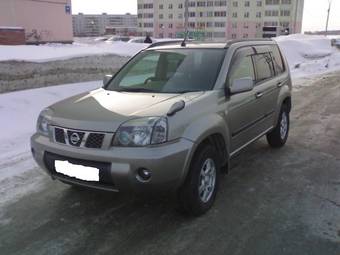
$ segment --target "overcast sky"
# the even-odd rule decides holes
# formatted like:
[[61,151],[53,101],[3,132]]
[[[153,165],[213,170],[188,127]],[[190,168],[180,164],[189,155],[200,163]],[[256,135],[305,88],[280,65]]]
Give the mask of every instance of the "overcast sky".
[[[133,14],[137,14],[137,0],[72,0],[73,12],[75,14],[81,12],[85,14],[99,14],[105,12],[109,14],[124,14],[128,12]],[[316,30],[324,30],[325,28],[327,12],[328,4],[328,0],[305,0],[304,16],[303,25],[303,31]],[[340,0],[333,0],[332,10],[331,12],[329,29],[335,29],[340,30]]]

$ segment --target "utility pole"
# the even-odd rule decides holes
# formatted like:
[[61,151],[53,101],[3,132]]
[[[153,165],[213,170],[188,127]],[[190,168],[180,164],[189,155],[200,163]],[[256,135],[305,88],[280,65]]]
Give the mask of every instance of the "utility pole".
[[331,8],[332,0],[328,0],[329,4],[328,12],[327,16],[326,27],[325,34],[326,36],[328,32],[328,28],[329,20],[330,12]]

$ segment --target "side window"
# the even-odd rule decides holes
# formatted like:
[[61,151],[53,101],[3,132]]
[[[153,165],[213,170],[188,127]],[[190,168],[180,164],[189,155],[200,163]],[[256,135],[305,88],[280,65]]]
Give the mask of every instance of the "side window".
[[253,50],[249,48],[245,48],[245,49],[238,50],[234,56],[232,61],[231,64],[231,68],[228,75],[228,85],[231,86],[234,80],[240,79],[243,78],[252,78],[255,82],[255,77],[253,63],[252,58]]
[[277,47],[276,45],[271,47],[272,53],[273,64],[275,69],[275,71],[277,75],[282,73],[286,70],[285,69],[282,57],[280,52],[278,46]]
[[274,70],[272,62],[271,55],[267,52],[265,53],[260,53],[253,56],[254,64],[255,64],[256,76],[256,82],[261,82],[261,81],[269,79],[275,76]]

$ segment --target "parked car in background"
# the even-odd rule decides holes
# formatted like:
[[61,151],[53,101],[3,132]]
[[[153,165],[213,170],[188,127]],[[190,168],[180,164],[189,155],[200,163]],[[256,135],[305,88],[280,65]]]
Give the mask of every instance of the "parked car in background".
[[[145,39],[145,37],[133,37],[135,38],[131,38],[128,42],[129,43],[144,43]],[[153,38],[149,38],[153,41],[151,42],[153,42],[157,41]]]
[[66,99],[51,106],[42,111],[37,122],[37,131],[31,138],[32,153],[36,161],[52,178],[69,184],[116,192],[132,191],[138,193],[164,191],[177,194],[179,204],[185,212],[197,216],[207,212],[213,205],[220,183],[220,175],[228,173],[231,159],[247,146],[265,135],[270,146],[276,148],[284,146],[288,137],[290,120],[292,84],[288,65],[277,44],[271,40],[242,40],[225,43],[207,44],[168,42],[152,45],[135,56],[116,75],[107,77],[102,88]]
[[105,41],[105,42],[109,43],[121,41],[122,42],[127,42],[131,39],[130,38],[129,36],[113,36],[111,37]]

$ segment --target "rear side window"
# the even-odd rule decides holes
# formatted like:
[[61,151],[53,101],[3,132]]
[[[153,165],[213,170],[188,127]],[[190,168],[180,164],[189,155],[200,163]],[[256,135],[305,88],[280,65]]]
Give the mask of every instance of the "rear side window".
[[267,53],[260,53],[253,56],[254,63],[256,72],[256,82],[260,82],[271,78],[275,76],[275,74],[271,57],[270,53],[266,52]]
[[276,74],[278,75],[284,72],[285,70],[284,64],[281,53],[280,52],[278,46],[273,46],[271,47],[272,53],[271,52],[272,56],[273,63],[275,70]]

